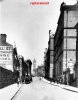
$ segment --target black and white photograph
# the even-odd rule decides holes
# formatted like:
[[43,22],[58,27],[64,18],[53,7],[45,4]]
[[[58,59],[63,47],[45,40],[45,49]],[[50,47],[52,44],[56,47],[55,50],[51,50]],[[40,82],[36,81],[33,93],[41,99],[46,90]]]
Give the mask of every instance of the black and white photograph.
[[0,0],[0,100],[78,100],[78,0]]

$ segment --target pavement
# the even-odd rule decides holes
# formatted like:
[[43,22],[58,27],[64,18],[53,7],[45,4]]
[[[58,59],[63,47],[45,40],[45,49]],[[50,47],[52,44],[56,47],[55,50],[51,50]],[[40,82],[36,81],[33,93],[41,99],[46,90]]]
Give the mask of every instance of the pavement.
[[[14,84],[9,86],[8,86],[2,89],[0,89],[0,100],[12,100],[14,96],[15,96],[22,86],[22,84],[17,85],[19,84]],[[73,92],[78,93],[78,88],[70,86],[67,85],[54,83],[47,80],[43,78],[41,80],[48,83],[48,84],[52,84],[51,85],[59,87],[68,91],[72,91]]]
[[0,89],[0,100],[12,100],[13,96],[19,91],[22,86],[21,84],[17,85],[19,84],[13,84],[4,88]]
[[16,94],[12,100],[71,100],[69,99],[74,100],[78,100],[78,93],[63,89],[65,87],[62,86],[61,88],[61,84],[53,83],[51,83],[43,78],[40,80],[40,78],[36,77],[34,77],[33,80],[34,81],[30,83],[32,84],[23,84],[23,85],[19,92]]
[[53,82],[51,82],[43,78],[43,82],[44,81],[52,85],[57,86],[63,89],[74,92],[78,93],[78,88],[76,87],[71,86],[62,84],[58,84]]

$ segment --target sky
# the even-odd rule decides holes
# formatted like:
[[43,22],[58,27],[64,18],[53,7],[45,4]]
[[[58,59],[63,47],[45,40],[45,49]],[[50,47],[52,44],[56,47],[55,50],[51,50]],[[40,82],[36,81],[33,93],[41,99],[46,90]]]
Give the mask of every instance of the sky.
[[[0,33],[4,33],[7,34],[7,42],[11,43],[10,44],[14,45],[14,41],[15,42],[17,49],[18,55],[22,55],[24,58],[25,59],[31,59],[33,61],[34,57],[36,59],[37,63],[37,65],[41,65],[43,63],[44,59],[44,54],[45,48],[49,47],[48,46],[49,34],[49,30],[52,30],[53,33],[55,33],[60,12],[60,6],[63,1],[68,5],[72,5],[76,3],[78,1],[74,0],[0,0]],[[45,5],[33,5],[29,3],[31,2],[35,2],[33,1],[49,2],[49,4]]]

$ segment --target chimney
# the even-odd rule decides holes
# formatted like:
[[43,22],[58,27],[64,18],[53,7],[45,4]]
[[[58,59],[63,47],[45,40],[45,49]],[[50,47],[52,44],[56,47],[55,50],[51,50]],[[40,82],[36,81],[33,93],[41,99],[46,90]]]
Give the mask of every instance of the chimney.
[[2,42],[6,42],[6,36],[8,35],[4,34],[0,34],[0,41]]

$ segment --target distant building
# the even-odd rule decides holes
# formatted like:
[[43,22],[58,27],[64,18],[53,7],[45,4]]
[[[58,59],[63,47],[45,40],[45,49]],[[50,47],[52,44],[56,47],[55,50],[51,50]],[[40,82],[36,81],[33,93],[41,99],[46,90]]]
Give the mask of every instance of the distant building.
[[14,71],[13,70],[13,46],[10,44],[6,42],[6,34],[0,34],[0,66],[6,69]]
[[28,75],[32,75],[31,74],[32,63],[30,59],[28,59],[26,60],[27,68],[28,71],[27,72]]
[[[45,78],[49,79],[50,77],[50,52],[49,48],[47,49],[46,47],[44,54],[44,60],[45,72]],[[48,41],[48,43],[49,43],[49,42]],[[49,45],[48,44],[48,46],[49,46]]]
[[42,77],[46,76],[45,75],[44,67],[45,66],[41,65],[37,67],[39,68],[36,69],[36,75]]
[[[63,2],[61,5],[60,10],[60,15],[59,17],[57,29],[54,37],[54,77],[55,79],[59,79],[59,80],[63,78],[63,82],[65,79],[66,83],[66,84],[70,84],[69,83],[71,79],[70,80],[70,75],[73,75],[75,77],[74,75],[76,74],[74,71],[74,66],[76,62],[76,59],[77,51],[76,47],[77,43],[76,45],[77,37],[76,39],[77,35],[77,32],[75,26],[78,22],[78,1],[77,4],[73,5],[67,5]],[[73,81],[73,76],[72,79]]]
[[48,59],[49,55],[48,51],[50,51],[46,48],[45,47],[44,56],[44,61],[45,73],[45,78],[48,78],[49,76],[49,70],[48,67],[49,69],[48,63]]
[[33,75],[37,74],[35,73],[36,71],[35,72],[36,68],[36,59],[34,58],[32,66],[33,70],[32,68],[33,72],[32,70]]

